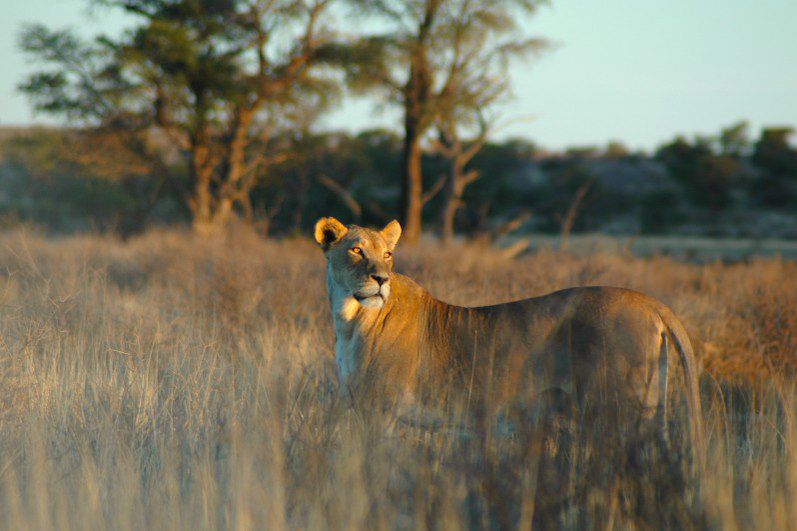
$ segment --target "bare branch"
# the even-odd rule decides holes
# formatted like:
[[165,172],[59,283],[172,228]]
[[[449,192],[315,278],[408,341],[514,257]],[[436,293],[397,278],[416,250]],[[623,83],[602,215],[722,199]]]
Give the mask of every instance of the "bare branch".
[[422,199],[422,204],[425,205],[435,197],[443,188],[445,184],[446,180],[446,175],[442,174],[437,180],[431,188],[423,194]]
[[474,169],[466,172],[462,175],[460,179],[460,183],[463,188],[475,181],[480,177],[480,172]]
[[494,242],[500,238],[518,230],[520,228],[532,217],[532,211],[524,210],[514,217],[504,223],[495,229],[490,234],[490,241]]
[[370,201],[365,205],[365,209],[369,212],[370,216],[377,218],[385,223],[393,219],[394,216],[387,214],[381,206],[375,201]]
[[567,211],[561,221],[561,244],[560,249],[566,252],[568,245],[569,235],[577,217],[581,205],[587,193],[594,182],[594,179],[590,179],[580,186],[574,195]]
[[528,238],[521,238],[514,242],[510,245],[508,247],[504,248],[499,251],[500,256],[505,259],[513,259],[525,252],[530,246],[531,242]]
[[440,134],[438,138],[434,138],[430,140],[431,151],[440,155],[447,159],[450,159],[454,157],[455,153],[451,144],[445,140],[445,136],[440,130]]
[[479,124],[479,132],[476,138],[472,141],[467,149],[461,155],[461,163],[463,167],[474,158],[484,146],[492,132],[492,130],[482,109],[477,109],[476,113],[477,113]]
[[360,204],[353,196],[350,192],[338,183],[324,174],[317,175],[318,182],[339,197],[341,200],[352,213],[355,219],[356,220],[360,220],[362,215],[362,208]]

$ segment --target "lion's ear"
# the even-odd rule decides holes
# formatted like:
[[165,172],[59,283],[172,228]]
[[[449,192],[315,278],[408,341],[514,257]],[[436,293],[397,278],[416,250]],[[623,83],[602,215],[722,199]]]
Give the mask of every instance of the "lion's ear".
[[395,247],[402,233],[402,229],[398,221],[394,220],[389,222],[381,232],[387,243],[389,249],[392,251]]
[[337,242],[347,234],[348,228],[339,221],[333,217],[326,217],[318,220],[315,225],[314,233],[315,239],[320,245],[324,251],[327,251],[331,245]]

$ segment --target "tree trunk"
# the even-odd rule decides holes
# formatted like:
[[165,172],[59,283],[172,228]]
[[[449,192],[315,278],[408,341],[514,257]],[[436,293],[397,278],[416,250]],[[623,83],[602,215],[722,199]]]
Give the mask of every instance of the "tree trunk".
[[199,234],[205,235],[211,231],[213,223],[213,194],[211,189],[213,168],[210,159],[210,152],[204,135],[201,131],[194,139],[191,154],[190,176],[192,184],[192,196],[189,201],[190,208],[192,215],[192,225],[195,232]]
[[419,239],[422,227],[423,190],[421,141],[426,127],[424,113],[431,85],[428,61],[426,57],[426,36],[435,12],[436,2],[429,10],[419,31],[418,44],[411,60],[409,77],[404,96],[404,125],[405,131],[402,161],[402,209],[403,237],[405,242],[414,243]]
[[443,191],[444,197],[444,204],[441,213],[441,239],[444,244],[448,244],[454,239],[454,225],[456,214],[460,205],[460,194],[457,189],[457,176],[452,173],[448,175],[445,187]]
[[227,224],[235,206],[236,202],[242,205],[248,201],[251,186],[244,177],[245,149],[249,141],[249,128],[254,115],[254,108],[242,108],[237,111],[232,131],[227,146],[227,155],[223,183],[219,191],[218,205],[213,215],[213,224],[222,227]]
[[294,232],[301,233],[303,227],[302,223],[303,219],[303,214],[307,207],[309,187],[309,180],[306,167],[303,164],[298,173],[296,197],[297,204],[295,209],[292,214],[292,225]]
[[479,178],[479,171],[474,169],[466,170],[467,165],[479,151],[484,144],[487,133],[487,127],[482,123],[480,135],[467,146],[461,139],[458,130],[458,124],[453,120],[454,116],[447,116],[448,120],[439,126],[439,139],[436,144],[437,152],[443,156],[448,162],[448,173],[443,191],[443,207],[441,211],[440,224],[441,239],[444,244],[448,244],[453,240],[455,232],[454,228],[457,211],[465,204],[462,200],[466,187]]
[[573,226],[579,213],[579,210],[586,195],[593,183],[594,179],[590,179],[580,186],[577,190],[565,215],[561,221],[561,238],[560,251],[567,251],[569,244],[569,237]]
[[472,156],[463,150],[463,146],[459,139],[449,142],[448,152],[450,156],[449,161],[449,172],[444,190],[444,203],[441,213],[441,239],[444,244],[450,243],[453,239],[455,233],[454,229],[456,214],[463,205],[462,197],[467,186],[478,178],[479,173],[475,170],[466,171],[466,166]]
[[411,243],[417,242],[420,236],[422,227],[423,186],[421,162],[422,154],[420,142],[421,138],[417,120],[412,109],[408,109],[405,121],[405,134],[402,164],[402,210],[403,236],[405,241]]

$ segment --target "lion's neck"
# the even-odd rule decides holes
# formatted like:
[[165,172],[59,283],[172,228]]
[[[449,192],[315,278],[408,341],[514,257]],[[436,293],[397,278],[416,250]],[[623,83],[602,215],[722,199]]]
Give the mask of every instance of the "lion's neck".
[[361,364],[362,355],[362,341],[358,332],[358,321],[357,314],[365,310],[353,296],[335,283],[329,270],[327,276],[327,285],[329,300],[334,322],[336,342],[335,347],[339,380],[343,383],[348,383]]
[[[335,283],[329,269],[327,275],[327,287],[336,335],[336,360],[340,382],[348,385],[368,368],[379,368],[381,373],[393,373],[403,379],[415,373],[422,348],[425,341],[423,323],[427,305],[431,298],[422,288],[406,277],[396,274],[391,276],[391,294],[381,309],[365,308],[346,290]],[[399,371],[405,374],[399,375],[393,371]]]

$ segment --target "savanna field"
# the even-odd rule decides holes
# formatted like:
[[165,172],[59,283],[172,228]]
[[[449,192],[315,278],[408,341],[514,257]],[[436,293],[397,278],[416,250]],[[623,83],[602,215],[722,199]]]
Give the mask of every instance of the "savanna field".
[[[283,529],[528,528],[535,519],[538,462],[517,439],[393,428],[349,408],[337,393],[333,329],[325,290],[323,255],[309,239],[263,240],[249,233],[220,240],[198,240],[185,231],[154,231],[127,241],[96,235],[49,238],[27,229],[1,234],[0,240],[0,529]],[[480,305],[543,294],[569,286],[602,284],[629,287],[653,295],[672,307],[693,335],[705,341],[702,382],[706,466],[697,472],[679,455],[641,464],[626,448],[603,448],[589,466],[573,460],[568,479],[572,500],[554,519],[563,528],[647,529],[652,528],[788,529],[797,527],[797,395],[793,381],[797,362],[797,263],[777,258],[698,265],[663,257],[637,258],[623,253],[572,255],[543,249],[513,259],[479,244],[463,244],[440,250],[428,241],[416,247],[397,247],[395,269],[413,277],[440,299],[457,304]]]

